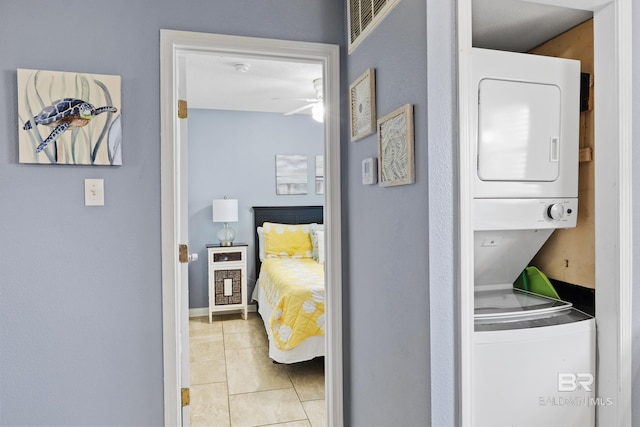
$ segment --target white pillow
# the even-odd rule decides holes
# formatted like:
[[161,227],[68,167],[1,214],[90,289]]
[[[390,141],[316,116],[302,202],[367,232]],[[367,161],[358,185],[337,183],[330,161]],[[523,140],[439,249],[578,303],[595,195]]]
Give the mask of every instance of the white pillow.
[[318,252],[318,259],[317,261],[322,264],[324,264],[325,260],[324,235],[324,231],[322,230],[316,230],[315,232],[317,240]]
[[265,259],[266,255],[264,239],[264,234],[263,227],[259,226],[260,227],[257,227],[258,240],[259,248],[259,260],[262,261]]
[[323,224],[319,224],[313,223],[310,228],[311,228],[311,235],[312,247],[313,259],[318,262],[319,262],[319,256],[317,236],[317,232],[322,230],[323,232],[324,228]]

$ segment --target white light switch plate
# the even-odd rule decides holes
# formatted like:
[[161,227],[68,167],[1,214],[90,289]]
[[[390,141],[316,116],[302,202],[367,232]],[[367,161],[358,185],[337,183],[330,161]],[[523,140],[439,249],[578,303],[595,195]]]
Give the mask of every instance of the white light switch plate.
[[85,179],[85,206],[104,206],[104,179]]
[[371,185],[377,183],[377,158],[367,158],[362,161],[362,185]]

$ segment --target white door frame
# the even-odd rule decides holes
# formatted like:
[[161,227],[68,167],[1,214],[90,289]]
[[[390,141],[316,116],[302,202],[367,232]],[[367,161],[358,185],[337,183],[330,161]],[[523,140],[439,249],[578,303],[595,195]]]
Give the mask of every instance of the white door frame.
[[[595,141],[606,148],[595,150],[595,166],[596,314],[598,349],[596,391],[598,397],[611,398],[613,405],[596,407],[596,421],[598,426],[625,426],[631,424],[631,359],[632,337],[631,329],[632,287],[632,161],[631,80],[632,76],[631,45],[631,0],[528,0],[533,2],[593,11],[594,15],[595,105]],[[470,74],[470,52],[472,44],[472,0],[458,0],[458,101],[459,109],[460,239],[459,243],[461,288],[459,304],[459,377],[457,403],[460,425],[471,427],[474,401],[472,392],[473,328],[473,270],[472,151],[469,143],[472,134],[469,90]]]
[[161,119],[161,189],[163,333],[164,379],[164,419],[167,426],[180,425],[180,397],[179,393],[180,363],[179,345],[181,325],[184,321],[178,308],[180,281],[178,262],[178,244],[186,242],[188,236],[180,236],[178,206],[180,202],[179,186],[182,174],[186,172],[180,162],[186,150],[186,144],[182,144],[177,134],[177,57],[186,52],[221,52],[238,56],[246,55],[320,64],[323,68],[324,97],[326,108],[324,155],[325,161],[325,232],[327,236],[326,291],[326,324],[325,389],[328,425],[339,427],[343,425],[342,299],[341,207],[340,170],[340,97],[339,49],[337,45],[167,30],[161,30],[160,38]]

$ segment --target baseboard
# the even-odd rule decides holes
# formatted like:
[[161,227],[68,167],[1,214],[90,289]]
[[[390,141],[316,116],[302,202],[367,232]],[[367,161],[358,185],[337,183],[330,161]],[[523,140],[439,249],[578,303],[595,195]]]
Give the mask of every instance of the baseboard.
[[[189,311],[189,318],[196,317],[208,316],[208,309],[207,307],[204,307],[200,308],[190,308]],[[249,304],[248,307],[248,312],[257,312],[257,308],[255,304]]]
[[194,317],[198,317],[207,316],[208,314],[208,309],[207,307],[203,307],[201,308],[193,308],[189,309],[189,316],[190,318]]

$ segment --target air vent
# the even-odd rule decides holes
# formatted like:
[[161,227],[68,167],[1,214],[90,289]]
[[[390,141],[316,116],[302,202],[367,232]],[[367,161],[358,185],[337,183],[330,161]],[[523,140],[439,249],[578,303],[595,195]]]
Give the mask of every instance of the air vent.
[[349,0],[349,6],[348,10],[349,18],[349,54],[363,40],[400,0]]

